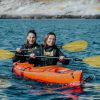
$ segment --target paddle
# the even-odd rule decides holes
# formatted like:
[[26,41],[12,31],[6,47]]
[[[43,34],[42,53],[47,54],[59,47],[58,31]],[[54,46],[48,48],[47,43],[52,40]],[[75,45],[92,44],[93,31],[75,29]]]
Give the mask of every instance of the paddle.
[[64,48],[62,49],[73,52],[78,52],[83,50],[87,48],[88,44],[87,41],[82,40],[78,40],[73,42],[72,42],[61,47]]
[[[87,48],[88,43],[85,41],[84,40],[77,40],[77,41],[72,42],[61,47],[61,48],[63,48],[64,50],[67,50],[72,52],[78,52],[78,51],[81,51]],[[12,58],[15,55],[12,53],[11,52],[14,52],[15,50],[10,50],[10,51],[7,51],[7,50],[2,50],[2,49],[0,49],[0,58],[2,61],[4,59]],[[23,50],[27,50],[27,49],[23,49]],[[10,51],[12,51],[10,52]],[[29,56],[29,55],[28,55]]]
[[[78,40],[73,42],[63,45],[65,46],[58,46],[58,47],[71,52],[78,52],[83,50],[87,48],[88,44],[87,41],[83,40]],[[11,52],[15,52],[15,50],[10,50]],[[24,50],[29,50],[27,49],[21,49]]]
[[84,62],[92,66],[99,67],[100,67],[100,56],[99,55],[97,56],[88,57],[84,59],[83,58],[83,62]]
[[7,50],[0,49],[0,60],[3,60],[11,58],[15,56],[15,54]]
[[[97,56],[88,57],[84,59],[82,59],[74,58],[75,61],[83,61],[83,62],[88,64],[92,66],[99,67],[100,67],[100,56],[99,55]],[[11,58],[15,56],[15,54],[7,50],[4,50],[0,49],[0,60],[8,59]],[[43,56],[36,56],[39,57],[43,57],[50,58],[55,59],[53,58],[59,59],[59,57],[55,57]],[[64,58],[67,59],[73,59],[71,58]],[[24,55],[25,56],[30,56],[28,55]],[[20,56],[24,56],[22,55],[20,55]]]
[[[66,60],[69,59],[74,59],[76,61],[81,61],[92,66],[96,67],[100,67],[100,56],[98,55],[99,56],[95,56],[84,58],[85,59],[73,58],[65,58]],[[42,57],[53,58],[56,59],[54,58],[59,59],[59,57],[54,57],[42,56],[36,56],[38,57]]]

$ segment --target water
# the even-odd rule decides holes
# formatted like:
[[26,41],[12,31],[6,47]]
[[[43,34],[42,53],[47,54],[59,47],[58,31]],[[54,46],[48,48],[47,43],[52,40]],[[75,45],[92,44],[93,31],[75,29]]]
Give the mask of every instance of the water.
[[[30,29],[35,29],[37,33],[37,41],[38,43],[42,43],[45,34],[48,32],[52,31],[56,33],[57,37],[57,45],[64,45],[77,40],[86,40],[88,43],[88,48],[81,52],[71,52],[62,50],[67,56],[71,58],[75,58],[77,57],[83,59],[90,56],[100,55],[100,40],[99,42],[100,36],[100,19],[87,19],[89,20],[81,19],[72,19],[52,20],[33,20],[31,19],[27,20],[5,19],[1,19],[0,22],[0,49],[13,50],[17,49],[16,48],[21,46],[25,40],[27,33]],[[85,78],[89,76],[95,76],[95,80],[85,83],[86,84],[82,87],[72,88],[67,88],[64,86],[59,86],[50,84],[45,84],[33,81],[22,79],[24,78],[17,78],[13,75],[12,70],[12,63],[11,59],[7,59],[7,60],[0,61],[0,69],[1,67],[0,76],[0,100],[49,100],[65,100],[68,98],[78,99],[81,100],[99,100],[100,98],[100,84],[99,86],[100,80],[100,68],[98,67],[94,67],[82,62],[79,62],[72,60],[69,66],[68,67],[72,69],[78,70],[82,69],[84,73],[83,78]]]

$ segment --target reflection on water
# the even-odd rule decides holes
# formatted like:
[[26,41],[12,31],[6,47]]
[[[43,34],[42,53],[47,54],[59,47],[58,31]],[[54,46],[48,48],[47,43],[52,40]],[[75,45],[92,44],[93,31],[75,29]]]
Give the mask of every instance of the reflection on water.
[[[25,87],[29,88],[27,91],[27,93],[31,93],[29,94],[36,96],[37,95],[36,99],[43,100],[54,100],[65,99],[69,98],[73,100],[77,100],[78,99],[80,95],[83,91],[81,86],[78,86],[70,88],[71,87],[67,88],[69,87],[65,85],[58,85],[48,84],[42,83],[38,83],[34,85],[25,85],[21,86],[25,88]],[[40,98],[42,99],[39,99]]]

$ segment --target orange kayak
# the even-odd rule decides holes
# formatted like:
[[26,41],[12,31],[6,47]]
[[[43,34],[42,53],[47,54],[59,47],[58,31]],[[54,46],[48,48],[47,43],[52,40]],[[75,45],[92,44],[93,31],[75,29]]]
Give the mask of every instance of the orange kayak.
[[34,80],[41,82],[49,83],[60,84],[75,85],[80,85],[82,81],[82,70],[73,70],[66,68],[63,67],[58,65],[47,66],[39,67],[33,67],[35,66],[26,62],[24,63],[19,63],[18,62],[14,63],[14,65],[13,70],[16,75],[21,76],[25,78],[31,79]]

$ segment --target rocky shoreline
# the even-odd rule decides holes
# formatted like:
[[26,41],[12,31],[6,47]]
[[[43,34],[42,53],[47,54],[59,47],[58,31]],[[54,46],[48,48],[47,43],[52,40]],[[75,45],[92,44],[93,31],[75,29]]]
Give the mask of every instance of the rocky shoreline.
[[73,18],[78,19],[82,19],[80,18],[85,19],[100,19],[100,15],[96,15],[92,16],[91,15],[87,16],[82,16],[68,15],[58,15],[54,16],[46,15],[33,15],[27,16],[29,15],[24,16],[12,15],[14,16],[10,15],[0,15],[0,19],[66,19],[70,18],[68,19],[72,18],[73,20]]

